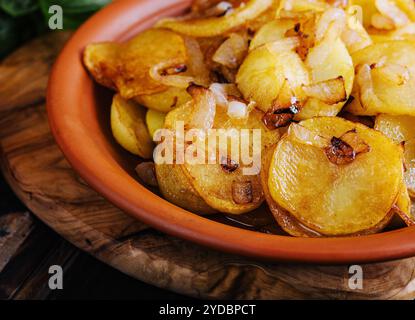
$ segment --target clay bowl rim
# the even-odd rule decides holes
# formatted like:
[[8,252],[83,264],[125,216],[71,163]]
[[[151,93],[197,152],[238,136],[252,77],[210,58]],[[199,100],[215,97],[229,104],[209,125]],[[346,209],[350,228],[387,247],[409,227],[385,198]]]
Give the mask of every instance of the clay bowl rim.
[[189,212],[170,203],[143,187],[124,170],[114,157],[100,128],[93,92],[95,85],[81,64],[81,54],[86,45],[90,43],[111,40],[124,40],[141,30],[149,27],[162,16],[177,15],[190,5],[191,0],[173,0],[168,3],[164,0],[125,0],[114,2],[91,18],[73,35],[60,54],[53,68],[49,82],[47,98],[47,109],[51,130],[57,142],[67,159],[80,176],[94,189],[122,210],[146,224],[168,234],[208,247],[226,252],[269,261],[329,264],[344,264],[383,261],[409,257],[415,255],[415,226],[368,236],[335,238],[298,238],[260,233],[222,224]]

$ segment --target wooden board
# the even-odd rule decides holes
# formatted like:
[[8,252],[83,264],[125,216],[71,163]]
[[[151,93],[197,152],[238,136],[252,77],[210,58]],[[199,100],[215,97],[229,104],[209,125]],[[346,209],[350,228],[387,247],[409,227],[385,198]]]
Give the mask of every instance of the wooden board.
[[[44,100],[48,74],[54,58],[69,35],[64,33],[55,33],[33,41],[10,56],[0,66],[0,167],[14,191],[30,210],[48,225],[75,245],[122,272],[153,285],[193,297],[225,299],[311,299],[326,298],[337,299],[415,299],[415,258],[376,264],[363,265],[363,289],[349,289],[349,266],[325,266],[278,264],[264,263],[207,249],[160,233],[131,218],[113,206],[94,191],[72,170],[55,143],[48,126]],[[16,221],[14,232],[21,234],[17,239],[24,237],[25,230],[20,228],[20,223],[29,229],[31,224],[25,224],[24,217]],[[5,239],[0,241],[0,247],[18,245]],[[10,257],[0,255],[0,265]]]

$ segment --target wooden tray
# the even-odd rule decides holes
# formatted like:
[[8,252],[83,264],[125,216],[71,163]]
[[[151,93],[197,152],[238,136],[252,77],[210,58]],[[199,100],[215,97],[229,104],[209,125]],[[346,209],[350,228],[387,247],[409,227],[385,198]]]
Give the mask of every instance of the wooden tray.
[[349,289],[349,266],[330,266],[273,264],[260,262],[207,249],[160,233],[131,218],[113,206],[86,185],[71,168],[55,143],[49,130],[45,108],[45,93],[49,70],[59,50],[68,37],[68,33],[55,33],[35,40],[17,51],[0,64],[0,167],[13,190],[34,214],[73,244],[104,262],[135,278],[156,286],[194,297],[225,299],[317,299],[321,298],[340,299],[415,299],[415,258],[375,264],[362,265],[364,278],[363,289]]

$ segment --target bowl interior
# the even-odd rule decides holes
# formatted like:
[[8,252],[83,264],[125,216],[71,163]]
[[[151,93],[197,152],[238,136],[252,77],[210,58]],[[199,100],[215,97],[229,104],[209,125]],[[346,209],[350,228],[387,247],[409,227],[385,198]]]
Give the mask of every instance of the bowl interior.
[[82,64],[81,57],[84,48],[87,44],[104,41],[124,41],[154,24],[160,17],[177,15],[185,11],[191,0],[124,0],[114,2],[87,21],[75,34],[68,43],[57,60],[50,78],[48,93],[48,112],[51,128],[58,144],[73,167],[92,187],[125,212],[162,231],[206,246],[232,253],[275,261],[288,261],[322,263],[348,263],[377,261],[407,257],[415,254],[415,227],[407,228],[358,238],[354,237],[309,239],[262,233],[246,230],[201,217],[173,205],[145,188],[135,179],[134,168],[139,160],[122,149],[114,140],[110,131],[109,118],[112,93],[94,84]]

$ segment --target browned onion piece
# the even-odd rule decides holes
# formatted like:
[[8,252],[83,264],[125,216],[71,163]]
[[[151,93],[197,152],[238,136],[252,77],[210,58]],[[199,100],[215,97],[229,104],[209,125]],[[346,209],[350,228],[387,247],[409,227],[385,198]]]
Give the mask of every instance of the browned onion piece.
[[333,105],[347,100],[347,93],[345,87],[345,82],[342,76],[336,77],[338,78],[323,81],[312,84],[307,86],[303,86],[303,89],[306,95],[309,97],[315,98],[327,104]]
[[157,187],[158,183],[155,172],[155,166],[153,162],[142,162],[135,169],[138,176],[143,183],[149,186],[153,187]]
[[233,201],[237,204],[248,204],[253,202],[253,196],[252,183],[249,181],[243,182],[239,182],[235,181],[232,185],[232,195]]
[[329,161],[337,165],[342,165],[350,163],[354,161],[356,157],[356,154],[353,148],[348,144],[339,138],[333,137],[331,141],[329,146],[325,148],[325,153]]
[[271,130],[274,130],[279,128],[284,127],[290,124],[294,118],[295,115],[299,113],[301,107],[296,99],[294,99],[290,105],[280,105],[277,101],[273,106],[263,117],[263,122],[266,127]]
[[173,60],[169,61],[165,61],[153,66],[149,71],[150,77],[155,81],[166,86],[181,88],[187,88],[190,83],[196,82],[195,78],[188,76],[178,75],[176,74],[181,73],[187,70],[187,66],[182,62],[184,61]]
[[331,140],[329,146],[325,148],[325,153],[330,162],[338,165],[342,165],[350,163],[355,160],[357,155],[362,153],[366,153],[370,151],[369,145],[362,140],[359,136],[355,129],[349,131],[344,134],[339,138],[333,136]]

